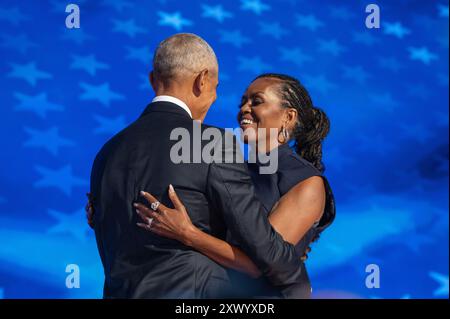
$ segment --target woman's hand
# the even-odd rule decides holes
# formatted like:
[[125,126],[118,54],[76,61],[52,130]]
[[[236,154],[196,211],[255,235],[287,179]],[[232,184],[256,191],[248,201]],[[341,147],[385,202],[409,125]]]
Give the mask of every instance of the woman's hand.
[[[192,223],[184,206],[173,189],[172,184],[169,187],[169,196],[176,209],[171,209],[166,207],[162,204],[159,205],[157,212],[155,212],[143,205],[138,203],[134,205],[137,209],[137,212],[141,218],[146,223],[137,223],[138,226],[159,235],[180,241],[186,245],[190,246],[190,240],[197,229]],[[94,225],[93,217],[94,217],[93,199],[91,194],[87,192],[88,202],[85,207],[87,221],[89,226],[93,229]],[[144,192],[140,192],[150,204],[157,201],[152,195]],[[311,252],[311,247],[307,247],[306,251],[302,257],[301,256],[302,261],[306,261],[308,257],[307,253]],[[148,223],[149,218],[153,218],[150,227]],[[164,210],[166,213],[159,213]]]
[[89,226],[93,229],[94,227],[94,223],[93,218],[94,214],[94,210],[93,206],[91,193],[87,193],[88,201],[88,202],[85,207],[87,221]]
[[[192,223],[188,214],[184,206],[178,197],[172,185],[170,185],[168,193],[171,201],[175,208],[171,209],[160,203],[156,210],[151,209],[146,206],[136,202],[134,205],[138,214],[144,223],[137,223],[138,226],[144,229],[152,232],[158,235],[179,241],[186,245],[190,245],[190,239],[197,229]],[[141,192],[141,195],[151,204],[157,202],[157,198],[146,192]]]

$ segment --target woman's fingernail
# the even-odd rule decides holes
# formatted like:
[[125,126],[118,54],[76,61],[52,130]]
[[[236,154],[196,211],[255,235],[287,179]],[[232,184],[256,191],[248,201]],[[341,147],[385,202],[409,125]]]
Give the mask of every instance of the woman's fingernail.
[[141,213],[139,209],[136,209],[136,213],[138,214],[142,214]]
[[175,192],[173,187],[171,183],[169,186],[169,192],[174,193]]
[[144,191],[140,191],[140,192],[141,195],[145,195],[147,193]]
[[133,203],[134,208],[135,207],[138,207],[138,204],[137,203]]

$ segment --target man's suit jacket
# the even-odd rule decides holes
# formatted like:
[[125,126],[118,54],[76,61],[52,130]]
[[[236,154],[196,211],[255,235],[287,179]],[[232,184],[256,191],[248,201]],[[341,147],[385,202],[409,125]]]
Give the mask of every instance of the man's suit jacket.
[[[301,270],[299,257],[291,244],[284,242],[281,236],[271,227],[260,203],[256,199],[253,186],[245,163],[172,163],[170,156],[171,149],[178,141],[169,139],[173,129],[182,128],[193,135],[193,121],[185,110],[170,102],[156,102],[149,105],[137,120],[106,143],[96,157],[91,174],[91,192],[93,196],[95,213],[94,218],[96,239],[105,274],[104,298],[216,298],[228,296],[230,284],[226,269],[200,253],[173,240],[164,238],[139,228],[136,224],[139,220],[132,203],[142,200],[138,194],[142,190],[150,192],[166,205],[172,207],[167,195],[168,184],[172,184],[186,208],[193,223],[202,230],[214,236],[224,239],[227,229],[237,240],[241,247],[275,286],[285,287],[299,282]],[[239,149],[228,145],[224,154],[242,156]],[[201,125],[202,132],[210,126]],[[221,136],[225,137],[225,131],[221,129]],[[202,141],[203,146],[208,142]]]

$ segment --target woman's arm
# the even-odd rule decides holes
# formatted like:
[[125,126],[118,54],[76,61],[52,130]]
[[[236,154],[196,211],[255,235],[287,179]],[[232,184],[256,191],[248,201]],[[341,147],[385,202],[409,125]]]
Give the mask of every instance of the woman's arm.
[[223,266],[229,268],[245,273],[254,278],[261,276],[261,272],[247,255],[240,249],[223,240],[219,239],[200,230],[194,226],[194,228],[184,236],[186,237],[184,244],[193,248],[202,253],[211,259]]
[[314,223],[320,220],[324,211],[326,198],[324,182],[321,176],[313,176],[297,184],[275,204],[269,217],[269,221],[276,231],[282,236],[284,240],[295,245],[299,242]]
[[[170,209],[160,204],[156,212],[141,204],[135,204],[138,214],[146,223],[139,223],[138,226],[162,236],[177,240],[197,250],[223,266],[244,272],[255,278],[261,275],[259,270],[247,255],[238,248],[220,239],[214,237],[200,230],[193,225],[185,208],[172,187],[169,187],[169,196],[176,209]],[[321,216],[325,205],[325,196],[324,185],[321,177],[312,177],[294,186],[287,194],[285,194],[274,208],[269,220],[276,231],[287,241],[295,245]],[[151,203],[158,201],[150,194],[143,192],[140,193]]]
[[[238,271],[246,273],[254,278],[260,277],[261,273],[252,260],[238,248],[229,244],[225,241],[210,235],[202,231],[193,225],[185,208],[171,184],[169,190],[169,197],[174,205],[174,209],[170,209],[161,203],[155,212],[145,205],[136,202],[134,205],[139,216],[146,223],[137,223],[138,226],[161,236],[173,239],[193,248],[225,267],[234,269]],[[158,201],[150,194],[142,191],[141,194],[150,204]]]

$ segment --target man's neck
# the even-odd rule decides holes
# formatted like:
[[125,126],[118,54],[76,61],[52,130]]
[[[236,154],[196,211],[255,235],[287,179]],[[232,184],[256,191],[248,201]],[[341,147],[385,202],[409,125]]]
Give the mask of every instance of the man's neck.
[[162,95],[174,97],[184,102],[187,106],[191,112],[193,120],[199,120],[197,121],[203,122],[205,116],[202,116],[197,113],[196,110],[191,107],[189,99],[188,98],[187,99],[185,94],[181,93],[177,90],[171,90],[168,89],[164,90],[159,90],[155,92],[156,96],[162,96]]
[[169,90],[157,90],[159,91],[155,92],[155,96],[169,96],[174,97],[182,101],[188,105],[189,107],[188,99],[186,99],[185,95],[180,93],[180,92]]

